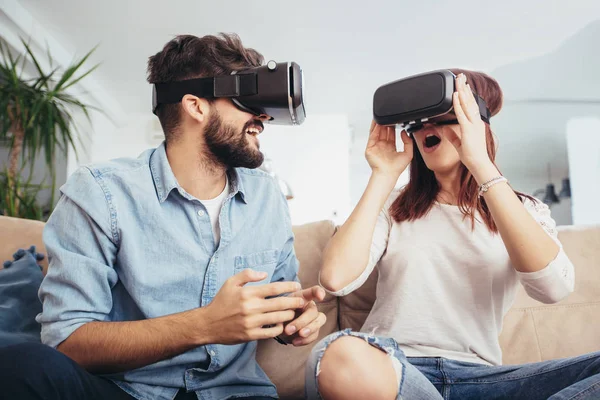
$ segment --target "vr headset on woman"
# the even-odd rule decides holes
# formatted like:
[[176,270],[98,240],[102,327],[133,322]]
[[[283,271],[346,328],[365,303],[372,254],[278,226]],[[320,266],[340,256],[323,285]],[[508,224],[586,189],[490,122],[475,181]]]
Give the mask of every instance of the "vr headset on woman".
[[303,73],[299,65],[294,62],[281,62],[269,61],[266,65],[239,71],[235,71],[230,75],[207,77],[164,83],[157,83],[153,85],[152,111],[156,115],[157,108],[162,104],[168,104],[179,103],[187,93],[202,98],[230,98],[236,106],[243,111],[259,116],[265,114],[271,117],[269,122],[274,124],[289,125],[300,125],[305,119],[306,114],[304,105],[303,82]]
[[[455,90],[455,82],[456,76],[450,70],[437,70],[431,72],[415,75],[386,84],[378,88],[375,92],[373,100],[373,114],[375,122],[381,125],[399,125],[409,133],[414,132],[422,128],[424,123],[428,122],[441,125],[458,123],[454,113],[452,97]],[[488,123],[491,115],[484,100],[475,94],[482,120]]]

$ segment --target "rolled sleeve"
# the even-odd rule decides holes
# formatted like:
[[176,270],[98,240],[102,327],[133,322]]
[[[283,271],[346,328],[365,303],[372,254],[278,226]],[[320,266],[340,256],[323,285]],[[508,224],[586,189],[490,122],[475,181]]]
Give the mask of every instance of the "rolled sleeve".
[[290,231],[290,235],[283,248],[281,254],[280,259],[274,273],[271,282],[285,281],[295,281],[299,282],[298,273],[299,263],[294,250],[294,236]]
[[117,250],[114,240],[116,236],[114,220],[117,216],[110,204],[110,195],[99,181],[100,177],[94,177],[88,169],[82,168],[75,173],[61,190],[62,196],[44,229],[43,237],[49,259],[48,272],[40,287],[39,296],[42,303],[42,312],[35,318],[42,325],[41,334],[42,342],[55,348],[81,326],[91,321],[106,321],[112,308],[112,298],[111,291],[119,279],[113,266]]
[[518,276],[528,295],[534,299],[544,303],[555,303],[563,299],[573,292],[574,288],[574,266],[564,251],[562,245],[558,239],[558,234],[555,221],[552,219],[550,210],[548,206],[539,201],[533,202],[528,200],[525,203],[526,208],[545,231],[559,246],[559,250],[555,258],[544,269],[534,272],[518,272]]

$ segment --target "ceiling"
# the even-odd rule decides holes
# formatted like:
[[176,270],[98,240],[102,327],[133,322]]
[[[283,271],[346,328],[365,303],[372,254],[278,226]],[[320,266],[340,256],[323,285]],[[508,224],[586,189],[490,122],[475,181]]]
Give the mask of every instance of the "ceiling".
[[567,120],[575,116],[600,116],[600,52],[600,0],[505,0],[501,2],[474,0],[371,1],[358,3],[338,0],[305,0],[296,4],[277,0],[227,1],[178,0],[169,3],[150,0],[105,0],[101,2],[66,0],[51,2],[40,0],[0,0],[0,15],[11,8],[11,20],[19,20],[20,28],[32,34],[42,46],[45,39],[63,63],[98,46],[89,63],[101,63],[84,89],[96,95],[102,108],[123,125],[128,123],[123,117],[131,115],[139,119],[141,113],[150,116],[151,89],[146,80],[146,60],[177,34],[203,35],[224,32],[237,32],[246,46],[255,48],[268,59],[298,62],[304,69],[307,116],[318,114],[343,114],[347,116],[354,139],[350,150],[351,198],[359,199],[370,172],[363,155],[371,114],[373,92],[381,84],[413,74],[440,68],[457,67],[486,71],[498,80],[505,94],[503,111],[491,121],[500,145],[498,164],[516,188],[530,193],[547,183],[549,165],[556,184],[569,173],[565,132]]
[[367,131],[370,118],[372,93],[382,83],[415,73],[452,66],[457,66],[488,71],[552,52],[565,40],[591,22],[600,18],[600,2],[596,0],[566,2],[561,0],[483,2],[479,0],[455,1],[386,1],[376,0],[351,4],[347,1],[306,0],[294,3],[277,0],[247,1],[214,1],[186,0],[167,2],[132,0],[106,0],[102,2],[62,0],[51,5],[47,0],[19,0],[20,4],[66,49],[81,55],[99,44],[91,61],[103,64],[94,74],[103,88],[125,113],[149,112],[150,90],[145,78],[146,60],[175,35],[183,33],[202,35],[220,32],[237,32],[247,46],[256,48],[268,59],[297,61],[303,68],[306,82],[307,113],[345,113],[357,132]]

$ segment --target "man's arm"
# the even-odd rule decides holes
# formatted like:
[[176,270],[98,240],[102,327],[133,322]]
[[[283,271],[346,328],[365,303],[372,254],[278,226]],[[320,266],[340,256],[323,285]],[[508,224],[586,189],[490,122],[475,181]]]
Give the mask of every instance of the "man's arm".
[[[127,322],[110,322],[110,313],[113,307],[111,290],[118,282],[118,276],[114,268],[118,246],[118,231],[113,219],[115,211],[104,190],[86,168],[75,173],[63,189],[63,196],[44,229],[44,239],[50,262],[48,272],[39,290],[44,311],[37,318],[42,326],[42,341],[64,353],[90,371],[107,373],[135,369],[171,357],[206,343],[231,344],[274,337],[283,331],[283,322],[293,319],[295,313],[291,310],[305,306],[305,300],[296,298],[266,298],[297,290],[300,286],[293,281],[245,288],[245,283],[264,280],[266,275],[247,270],[229,279],[207,307],[153,319]],[[274,325],[268,329],[262,329],[267,325]]]
[[209,336],[206,331],[207,325],[202,323],[205,318],[203,309],[196,309],[185,312],[147,320],[127,322],[90,322],[80,327],[56,348],[93,373],[110,373],[130,370],[142,367],[178,355],[196,347],[206,344]]
[[90,322],[79,328],[57,347],[62,352],[90,371],[97,373],[106,373],[136,369],[178,355],[196,347],[208,344],[235,344],[258,340],[273,338],[283,332],[283,323],[294,318],[295,314],[293,310],[306,304],[306,300],[296,297],[285,297],[267,298],[299,289],[299,284],[295,282],[283,282],[257,286],[243,287],[250,282],[258,282],[266,279],[266,273],[247,269],[227,280],[212,302],[208,306],[154,319],[128,322]]

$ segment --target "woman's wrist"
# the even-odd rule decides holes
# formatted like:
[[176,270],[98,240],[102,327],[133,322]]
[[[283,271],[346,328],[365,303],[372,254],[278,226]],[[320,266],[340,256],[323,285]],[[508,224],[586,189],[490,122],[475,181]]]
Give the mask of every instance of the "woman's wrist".
[[399,177],[400,176],[392,173],[377,170],[373,170],[371,175],[370,180],[374,183],[379,187],[393,189]]
[[471,173],[479,185],[489,181],[501,175],[496,166],[492,162],[488,160],[487,162],[482,162],[472,167],[468,168]]

